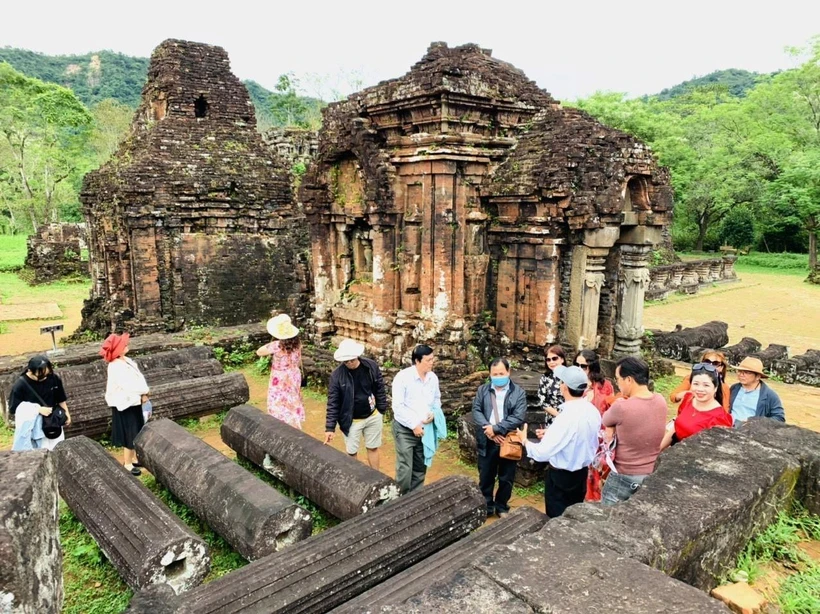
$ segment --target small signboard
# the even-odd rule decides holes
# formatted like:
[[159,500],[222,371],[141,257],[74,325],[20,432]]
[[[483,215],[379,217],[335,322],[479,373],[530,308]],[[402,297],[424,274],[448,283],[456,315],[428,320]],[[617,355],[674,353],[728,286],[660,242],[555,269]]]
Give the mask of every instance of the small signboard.
[[64,330],[64,324],[56,324],[54,325],[40,326],[40,334],[50,333],[52,338],[53,349],[48,351],[47,354],[52,355],[58,355],[64,353],[64,350],[57,348],[55,332],[60,332]]

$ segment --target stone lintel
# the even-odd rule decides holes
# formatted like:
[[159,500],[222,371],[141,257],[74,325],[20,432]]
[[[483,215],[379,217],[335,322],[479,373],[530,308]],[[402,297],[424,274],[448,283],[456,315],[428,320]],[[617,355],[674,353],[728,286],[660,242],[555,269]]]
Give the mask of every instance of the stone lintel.
[[625,220],[624,227],[621,227],[619,243],[623,244],[646,245],[658,245],[662,240],[662,226],[649,226],[643,225],[628,227]]

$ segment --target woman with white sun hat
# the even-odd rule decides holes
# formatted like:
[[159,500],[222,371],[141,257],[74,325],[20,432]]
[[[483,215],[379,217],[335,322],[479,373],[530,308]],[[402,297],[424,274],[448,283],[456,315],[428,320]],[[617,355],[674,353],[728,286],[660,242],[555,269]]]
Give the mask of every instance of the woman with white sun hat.
[[256,354],[261,357],[271,356],[271,372],[267,400],[267,410],[269,414],[293,427],[300,429],[306,416],[301,393],[301,344],[299,338],[299,329],[293,325],[289,316],[285,314],[280,314],[267,321],[267,330],[275,340],[257,349]]

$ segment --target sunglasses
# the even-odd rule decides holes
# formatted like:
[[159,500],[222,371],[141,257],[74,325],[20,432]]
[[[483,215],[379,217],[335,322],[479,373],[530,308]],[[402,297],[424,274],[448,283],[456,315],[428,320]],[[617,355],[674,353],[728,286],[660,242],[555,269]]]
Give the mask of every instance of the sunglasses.
[[705,371],[710,372],[717,373],[717,370],[713,363],[707,361],[697,364],[692,367],[692,371]]
[[548,362],[552,362],[557,361],[561,358],[558,356],[555,356],[551,357],[547,357],[546,360]]
[[588,364],[580,364],[576,362],[574,365],[581,368],[582,369],[586,370],[590,367],[589,366]]
[[710,364],[719,367],[725,366],[725,363],[721,361],[717,360],[703,360],[701,364]]

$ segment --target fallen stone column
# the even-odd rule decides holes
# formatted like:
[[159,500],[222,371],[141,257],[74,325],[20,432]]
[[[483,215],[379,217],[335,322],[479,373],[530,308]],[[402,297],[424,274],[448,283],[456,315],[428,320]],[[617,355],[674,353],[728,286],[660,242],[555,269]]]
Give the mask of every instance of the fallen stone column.
[[536,532],[548,521],[545,515],[530,507],[521,507],[487,527],[474,532],[444,549],[395,575],[332,611],[332,614],[355,614],[377,611],[388,605],[397,606],[418,593],[425,587],[446,578],[456,570],[466,566],[488,553],[514,542],[518,537]]
[[241,405],[230,410],[221,427],[221,436],[224,442],[238,454],[259,466],[336,517],[346,521],[400,495],[398,487],[392,479],[341,452],[249,405]]
[[43,450],[24,452],[0,451],[0,546],[0,612],[25,614],[30,613],[56,614],[61,611],[63,602],[62,557],[59,538],[57,477],[53,455]]
[[765,370],[770,370],[775,361],[789,358],[788,357],[788,347],[783,345],[775,344],[770,344],[767,348],[751,355],[760,359]]
[[656,348],[663,357],[691,362],[699,360],[700,356],[690,357],[689,347],[712,348],[716,349],[722,347],[728,343],[728,324],[720,321],[712,321],[697,327],[687,328],[677,331],[655,335],[653,339]]
[[59,487],[60,494],[72,511],[87,529],[111,563],[115,566],[125,582],[135,590],[150,584],[168,583],[177,594],[202,582],[210,569],[210,559],[206,544],[194,534],[174,515],[137,479],[132,476],[99,444],[85,437],[78,437],[59,444],[56,449]]
[[[268,614],[320,614],[339,606],[388,578],[462,538],[484,522],[485,502],[477,487],[464,477],[450,476],[408,494],[395,501],[333,527],[301,543],[296,547],[267,556],[172,601],[166,598],[164,606],[170,602],[177,613],[222,614],[258,612]],[[147,614],[147,610],[133,610]]]
[[813,386],[820,386],[820,350],[808,349],[805,354],[793,356],[794,357],[775,360],[771,368],[772,372],[782,378],[785,383],[800,383]]
[[134,445],[141,462],[153,476],[192,510],[246,559],[255,560],[311,536],[312,518],[308,512],[206,443],[168,419],[149,422],[138,435]]
[[[238,371],[210,376],[180,380],[152,386],[151,393],[155,419],[164,417],[172,419],[195,417],[213,414],[247,401],[249,397],[249,388],[244,376]],[[110,431],[111,411],[101,394],[69,399],[68,404],[72,418],[72,425],[64,431],[67,438],[83,435],[90,437],[97,437]]]
[[[477,466],[477,452],[476,425],[471,413],[460,416],[457,423],[458,439],[460,456],[464,461]],[[515,483],[523,487],[528,487],[543,480],[548,463],[543,462],[536,462],[524,454],[517,464],[515,479]],[[531,441],[536,442],[535,432],[545,421],[545,413],[541,412],[527,412],[527,422],[530,426],[528,436]]]
[[532,614],[539,612],[584,613],[614,611],[636,614],[655,614],[659,612],[673,612],[677,614],[728,614],[728,610],[723,604],[697,589],[674,579],[633,559],[627,558],[594,541],[579,539],[576,533],[553,525],[552,520],[538,533],[520,538],[508,547],[497,549],[431,586],[421,586],[422,592],[396,607],[373,608],[369,613],[386,612],[409,614],[463,614],[483,612],[504,612],[510,614]]
[[720,348],[720,351],[724,353],[729,364],[736,365],[746,357],[761,350],[761,343],[755,339],[750,337],[744,337],[736,344]]

